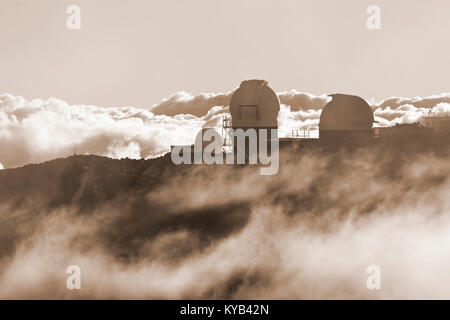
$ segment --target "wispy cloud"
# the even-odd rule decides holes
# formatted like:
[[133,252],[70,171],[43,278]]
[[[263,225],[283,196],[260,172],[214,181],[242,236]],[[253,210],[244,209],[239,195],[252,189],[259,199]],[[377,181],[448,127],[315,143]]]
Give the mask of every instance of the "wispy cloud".
[[[4,201],[0,207],[4,242],[0,257],[0,298],[143,298],[174,299],[178,298],[297,299],[381,298],[388,299],[441,299],[450,297],[450,284],[444,281],[450,266],[449,241],[450,221],[449,216],[450,164],[447,158],[429,154],[418,155],[415,151],[400,161],[395,146],[389,152],[382,146],[347,154],[343,152],[336,156],[314,152],[290,153],[278,174],[267,178],[251,167],[209,166],[169,167],[170,174],[147,193],[139,195],[124,190],[116,197],[101,201],[100,175],[86,172],[78,189],[72,190],[74,195],[98,195],[95,207],[79,209],[84,204],[80,198],[57,207],[43,205],[53,201],[48,194],[43,202],[27,193],[28,204],[8,207]],[[65,289],[66,269],[69,264],[78,264],[82,271],[82,290],[75,292]],[[366,267],[373,264],[379,265],[382,272],[382,291],[371,291],[366,288]],[[146,170],[153,175],[161,174],[161,168],[155,165]],[[49,177],[59,182],[62,177],[50,170]]]

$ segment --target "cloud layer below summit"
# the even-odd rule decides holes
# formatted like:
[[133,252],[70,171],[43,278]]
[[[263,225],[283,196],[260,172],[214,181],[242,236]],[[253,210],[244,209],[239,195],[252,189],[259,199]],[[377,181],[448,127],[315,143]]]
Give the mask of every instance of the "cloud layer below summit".
[[[151,158],[162,154],[170,150],[170,145],[192,143],[198,130],[203,127],[214,127],[220,130],[222,115],[228,112],[228,102],[232,93],[214,93],[193,95],[181,90],[148,109],[136,108],[131,106],[117,107],[101,107],[90,105],[70,105],[63,100],[52,98],[46,100],[36,99],[28,101],[22,97],[9,94],[0,95],[0,162],[5,168],[9,168],[71,155],[75,152],[79,154],[94,154],[117,158]],[[422,116],[432,110],[434,114],[450,115],[450,93],[435,96],[410,98],[392,97],[376,103],[371,103],[378,126],[389,126],[399,123],[411,123],[418,122]],[[281,108],[279,115],[280,136],[289,136],[292,129],[305,128],[312,128],[318,125],[321,110],[330,98],[325,95],[318,96],[294,90],[279,93]]]

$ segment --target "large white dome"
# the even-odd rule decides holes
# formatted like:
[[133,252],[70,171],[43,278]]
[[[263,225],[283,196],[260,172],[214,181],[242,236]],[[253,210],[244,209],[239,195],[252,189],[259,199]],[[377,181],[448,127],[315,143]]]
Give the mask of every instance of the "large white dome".
[[278,127],[278,123],[277,119],[280,108],[280,103],[278,97],[274,91],[269,87],[267,82],[263,80],[246,80],[241,83],[239,88],[234,92],[231,98],[229,107],[232,118],[232,127],[237,128],[274,128]]

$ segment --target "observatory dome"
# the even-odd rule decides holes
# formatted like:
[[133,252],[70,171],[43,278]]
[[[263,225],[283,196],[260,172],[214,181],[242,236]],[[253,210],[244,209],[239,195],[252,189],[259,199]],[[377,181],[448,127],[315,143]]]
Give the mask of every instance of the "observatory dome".
[[267,81],[261,80],[246,80],[241,83],[239,88],[234,92],[231,98],[229,107],[232,118],[232,128],[278,128],[278,123],[277,119],[280,108],[280,103],[277,95],[268,85]]
[[321,113],[319,127],[320,131],[371,131],[373,126],[374,118],[373,113],[368,103],[363,99],[357,96],[341,94],[331,94],[332,100],[327,104],[326,104]]

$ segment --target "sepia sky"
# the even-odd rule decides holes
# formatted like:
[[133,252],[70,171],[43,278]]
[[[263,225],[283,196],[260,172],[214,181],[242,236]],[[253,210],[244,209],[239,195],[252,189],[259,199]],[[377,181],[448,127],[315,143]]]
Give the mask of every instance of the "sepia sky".
[[[148,107],[178,91],[185,90],[193,94],[204,92],[227,92],[238,86],[242,79],[263,78],[278,92],[294,88],[317,95],[338,92],[357,94],[367,99],[381,99],[390,96],[425,96],[449,91],[448,78],[450,71],[450,2],[446,0],[414,1],[360,0],[279,0],[187,0],[69,0],[2,0],[0,4],[0,92],[23,96],[27,99],[57,97],[74,104],[78,103],[105,106],[133,105],[139,107]],[[81,30],[69,31],[66,27],[66,9],[71,3],[81,7]],[[381,8],[381,30],[367,30],[367,7],[373,3]]]

